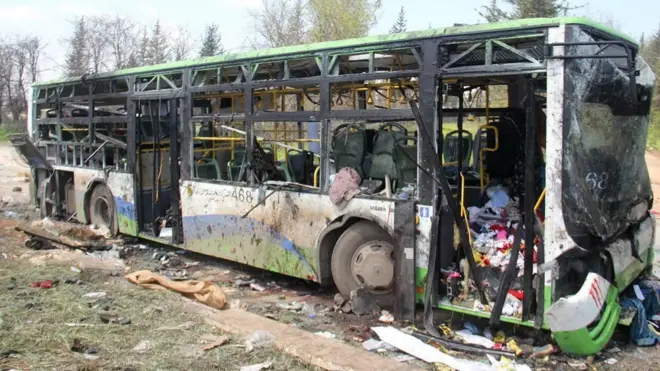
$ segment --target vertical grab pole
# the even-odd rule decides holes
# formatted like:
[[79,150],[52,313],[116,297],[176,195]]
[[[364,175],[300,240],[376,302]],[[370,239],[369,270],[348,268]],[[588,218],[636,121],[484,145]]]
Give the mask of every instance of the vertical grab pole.
[[524,216],[525,238],[523,288],[523,306],[522,319],[526,322],[529,318],[532,294],[533,255],[534,249],[534,226],[536,219],[534,208],[536,199],[535,192],[535,186],[536,142],[536,133],[537,125],[536,110],[535,87],[535,80],[529,79],[526,86],[527,90],[525,106],[526,112],[525,145],[525,175]]

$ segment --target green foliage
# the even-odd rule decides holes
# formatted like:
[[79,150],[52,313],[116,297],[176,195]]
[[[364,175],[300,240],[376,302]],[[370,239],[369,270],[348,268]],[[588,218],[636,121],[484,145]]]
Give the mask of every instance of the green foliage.
[[167,36],[160,23],[161,22],[157,20],[152,30],[152,34],[148,45],[149,57],[148,64],[157,64],[166,62],[169,60],[170,54]]
[[200,51],[200,57],[214,56],[215,55],[223,54],[224,50],[221,43],[221,36],[217,24],[210,24],[212,25],[207,25],[203,39],[202,47]]
[[391,35],[392,34],[406,32],[407,28],[407,20],[406,20],[404,7],[402,6],[400,10],[399,14],[395,23],[390,30]]
[[382,5],[380,0],[309,0],[307,5],[311,22],[311,38],[313,42],[347,39],[365,36],[367,35],[371,27],[375,25],[378,19],[378,12]]
[[655,84],[655,90],[652,105],[652,110],[650,123],[648,133],[647,146],[656,150],[660,150],[660,25],[657,30],[648,38],[642,37],[640,44],[640,53],[644,59],[649,65],[655,74],[656,79]]
[[83,75],[89,71],[89,64],[90,60],[87,48],[88,41],[88,30],[86,21],[84,17],[80,17],[75,23],[73,36],[69,40],[69,49],[66,56],[64,69],[67,76],[79,76]]
[[567,0],[503,0],[509,10],[506,10],[501,7],[497,0],[491,0],[490,4],[483,7],[479,13],[487,22],[496,22],[504,20],[528,18],[533,18],[554,17],[566,15],[569,10],[575,9],[575,7],[571,6]]

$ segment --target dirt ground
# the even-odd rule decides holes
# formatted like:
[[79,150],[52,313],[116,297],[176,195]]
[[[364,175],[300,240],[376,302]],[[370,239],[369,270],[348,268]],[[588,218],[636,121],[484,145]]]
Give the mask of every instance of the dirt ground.
[[[69,261],[58,261],[55,255],[72,252],[60,250],[35,251],[25,247],[26,236],[14,229],[28,213],[24,205],[28,198],[28,184],[24,180],[26,168],[8,145],[0,144],[0,255],[0,369],[43,370],[170,370],[203,369],[238,370],[241,366],[272,361],[271,370],[312,370],[316,369],[269,346],[259,347],[246,354],[244,339],[225,334],[203,322],[200,318],[182,310],[187,300],[175,293],[142,289],[126,281],[122,272],[93,269],[77,271]],[[332,311],[335,291],[267,272],[186,252],[150,245],[142,241],[127,240],[109,251],[89,252],[95,258],[112,259],[120,257],[126,271],[146,269],[179,279],[209,280],[221,287],[227,296],[230,305],[327,337],[332,337],[357,347],[370,336],[369,326],[383,324],[378,322],[379,315],[360,316]],[[639,348],[627,344],[626,329],[622,328],[606,350],[593,359],[576,359],[554,354],[549,360],[523,361],[536,370],[656,370],[660,369],[660,352],[657,347]],[[655,193],[660,195],[660,154],[649,153],[647,161]],[[472,318],[445,314],[441,317],[461,329],[463,319],[480,323]],[[519,328],[512,327],[506,331],[522,344],[529,340]],[[230,337],[227,343],[208,350],[202,348],[222,336]],[[55,280],[53,288],[32,288],[30,284],[46,280]],[[452,356],[485,361],[486,358],[451,352]],[[400,352],[386,351],[381,356],[402,360]],[[432,365],[408,360],[409,364],[433,370]],[[97,292],[104,292],[103,297],[84,297]],[[401,328],[409,324],[393,323],[394,327]],[[120,323],[105,323],[109,317]],[[609,359],[617,360],[616,364],[605,363]]]

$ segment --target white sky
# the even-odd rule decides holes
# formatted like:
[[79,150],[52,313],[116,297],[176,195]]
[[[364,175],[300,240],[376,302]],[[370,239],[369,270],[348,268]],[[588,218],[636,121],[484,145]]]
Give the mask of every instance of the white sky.
[[[93,3],[89,0],[1,0],[0,5],[0,37],[11,37],[17,34],[30,34],[39,36],[47,42],[40,80],[46,80],[58,77],[67,46],[64,40],[72,31],[71,21],[78,15],[120,14],[126,15],[145,24],[152,24],[158,19],[171,29],[181,26],[188,28],[193,38],[200,38],[205,25],[214,22],[219,25],[225,49],[230,52],[247,49],[250,45],[245,41],[252,38],[252,21],[249,15],[250,11],[258,10],[261,0],[223,0],[201,1],[152,0],[115,0]],[[401,6],[405,6],[409,30],[414,30],[447,26],[457,23],[478,23],[483,21],[476,10],[490,0],[383,0],[379,23],[371,30],[371,34],[387,33],[394,22]],[[636,38],[643,33],[649,34],[660,25],[660,7],[652,6],[653,0],[573,0],[574,5],[584,4],[582,8],[574,11],[574,15],[587,16],[602,21],[611,20],[618,29]]]

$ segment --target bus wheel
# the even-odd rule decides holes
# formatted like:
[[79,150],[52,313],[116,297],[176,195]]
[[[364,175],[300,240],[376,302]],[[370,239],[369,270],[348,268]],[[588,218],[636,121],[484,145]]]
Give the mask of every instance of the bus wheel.
[[332,254],[331,263],[331,269],[334,282],[341,294],[348,297],[353,290],[364,287],[382,304],[387,304],[387,299],[390,299],[393,292],[394,284],[395,261],[393,256],[394,248],[390,235],[378,225],[369,221],[359,221],[345,231],[338,240]]
[[90,199],[90,205],[89,210],[91,223],[97,227],[102,228],[107,228],[112,236],[116,235],[116,228],[117,224],[114,205],[114,200],[111,192],[107,186],[99,183],[93,190]]

